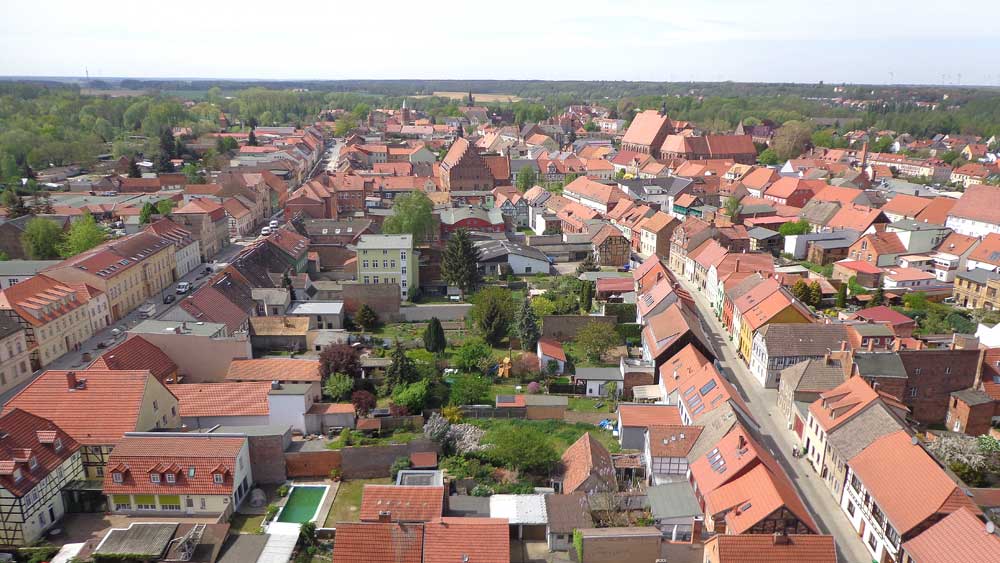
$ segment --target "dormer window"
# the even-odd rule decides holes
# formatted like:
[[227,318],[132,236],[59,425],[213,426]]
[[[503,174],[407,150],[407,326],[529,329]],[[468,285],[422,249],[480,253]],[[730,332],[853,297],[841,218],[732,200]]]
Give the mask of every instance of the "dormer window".
[[23,477],[23,474],[20,468],[15,468],[13,473],[13,477],[15,482],[19,482]]
[[36,456],[32,456],[29,460],[29,467],[31,470],[35,470],[38,466],[38,461]]
[[176,481],[176,475],[172,473],[168,473],[167,475],[166,473],[166,482],[169,484],[174,484]]
[[213,474],[213,480],[215,484],[223,484],[224,482],[224,475],[221,473],[217,473]]
[[61,439],[57,437],[54,442],[53,446],[56,452],[62,451],[61,450],[63,446]]
[[157,473],[153,473],[151,474],[150,475],[150,482],[153,483],[159,484],[161,480],[160,476],[161,475]]
[[123,474],[120,472],[113,472],[112,474],[113,482],[120,484],[123,482]]

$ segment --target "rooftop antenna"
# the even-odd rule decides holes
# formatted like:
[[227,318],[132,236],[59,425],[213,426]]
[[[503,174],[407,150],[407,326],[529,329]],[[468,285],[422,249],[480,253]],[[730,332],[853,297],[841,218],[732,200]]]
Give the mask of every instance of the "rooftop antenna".
[[89,83],[89,68],[85,66],[85,73],[86,79]]

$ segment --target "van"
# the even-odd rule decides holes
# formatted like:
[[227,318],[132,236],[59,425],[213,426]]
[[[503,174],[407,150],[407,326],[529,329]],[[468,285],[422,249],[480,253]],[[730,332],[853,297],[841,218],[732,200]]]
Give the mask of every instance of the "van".
[[156,304],[149,302],[151,303],[146,303],[139,308],[138,310],[141,318],[148,318],[154,315],[156,311]]
[[190,282],[184,281],[180,281],[177,286],[176,291],[177,294],[183,294],[189,291],[191,286]]

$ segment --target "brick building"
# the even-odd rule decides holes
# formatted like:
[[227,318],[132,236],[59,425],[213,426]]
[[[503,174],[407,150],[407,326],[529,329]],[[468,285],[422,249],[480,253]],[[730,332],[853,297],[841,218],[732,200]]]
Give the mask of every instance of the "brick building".
[[494,188],[494,177],[485,160],[474,147],[465,138],[459,137],[453,144],[440,164],[441,184],[443,189],[447,191],[488,190]]

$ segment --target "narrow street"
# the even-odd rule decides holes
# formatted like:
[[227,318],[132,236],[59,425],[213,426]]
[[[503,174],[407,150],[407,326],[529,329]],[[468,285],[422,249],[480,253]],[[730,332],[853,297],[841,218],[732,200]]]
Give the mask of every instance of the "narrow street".
[[707,336],[712,340],[710,344],[716,352],[725,376],[739,389],[752,414],[760,426],[765,444],[777,458],[791,478],[822,532],[833,536],[837,545],[840,560],[845,562],[860,563],[871,561],[872,557],[850,524],[840,507],[819,476],[804,458],[793,458],[791,453],[797,442],[794,435],[778,417],[772,416],[772,412],[777,412],[776,406],[777,390],[761,388],[737,354],[736,348],[722,324],[714,316],[706,296],[692,284],[675,272],[679,284],[694,297]]

